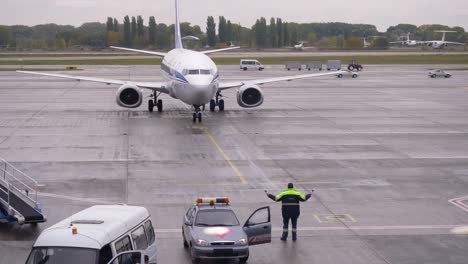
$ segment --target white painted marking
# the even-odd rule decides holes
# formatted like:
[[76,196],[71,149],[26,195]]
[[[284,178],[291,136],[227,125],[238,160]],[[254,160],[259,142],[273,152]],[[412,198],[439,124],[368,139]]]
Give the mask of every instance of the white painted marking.
[[39,196],[55,198],[63,199],[67,200],[85,202],[95,204],[115,204],[120,205],[124,203],[119,203],[108,201],[97,199],[85,198],[69,196],[56,194],[50,193],[44,193],[42,192],[37,194]]
[[463,201],[468,200],[468,196],[464,196],[466,197],[461,197],[448,200],[449,202],[463,210],[467,212],[468,212],[468,205],[464,203],[463,202]]

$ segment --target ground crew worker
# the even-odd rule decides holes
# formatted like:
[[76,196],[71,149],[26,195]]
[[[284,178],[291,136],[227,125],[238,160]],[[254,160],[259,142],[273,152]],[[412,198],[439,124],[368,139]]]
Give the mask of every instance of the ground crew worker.
[[283,230],[281,238],[282,241],[286,241],[288,236],[288,232],[289,220],[291,220],[292,228],[292,240],[295,241],[297,240],[297,221],[300,214],[300,207],[299,203],[306,201],[312,196],[309,194],[305,195],[294,189],[293,183],[288,183],[287,189],[276,196],[272,195],[267,192],[267,196],[274,201],[278,202],[281,201],[282,203]]

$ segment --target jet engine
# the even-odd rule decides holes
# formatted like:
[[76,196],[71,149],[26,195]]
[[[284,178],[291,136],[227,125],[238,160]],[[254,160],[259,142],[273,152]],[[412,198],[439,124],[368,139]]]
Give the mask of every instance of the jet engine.
[[127,84],[123,84],[118,90],[116,96],[116,101],[119,106],[127,108],[134,108],[139,107],[142,103],[143,99],[143,95],[142,90],[135,86]]
[[256,107],[260,106],[263,102],[263,94],[261,90],[258,86],[254,85],[244,85],[239,88],[239,89],[237,93],[237,99],[238,103],[241,107],[248,108]]

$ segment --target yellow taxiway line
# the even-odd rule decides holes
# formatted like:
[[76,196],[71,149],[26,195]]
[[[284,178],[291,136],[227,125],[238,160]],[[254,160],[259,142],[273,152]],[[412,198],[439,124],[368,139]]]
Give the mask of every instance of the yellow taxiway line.
[[204,132],[208,137],[213,144],[224,159],[229,165],[235,173],[239,178],[243,185],[248,183],[245,178],[237,168],[231,160],[226,154],[223,150],[209,131],[207,127],[205,125],[201,124],[201,126]]

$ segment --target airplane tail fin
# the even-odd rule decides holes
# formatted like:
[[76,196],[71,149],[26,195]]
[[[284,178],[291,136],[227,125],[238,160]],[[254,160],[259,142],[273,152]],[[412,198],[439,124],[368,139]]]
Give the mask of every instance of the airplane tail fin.
[[179,11],[179,0],[175,0],[175,14],[176,18],[175,25],[175,48],[178,49],[183,49],[181,34],[180,30]]

